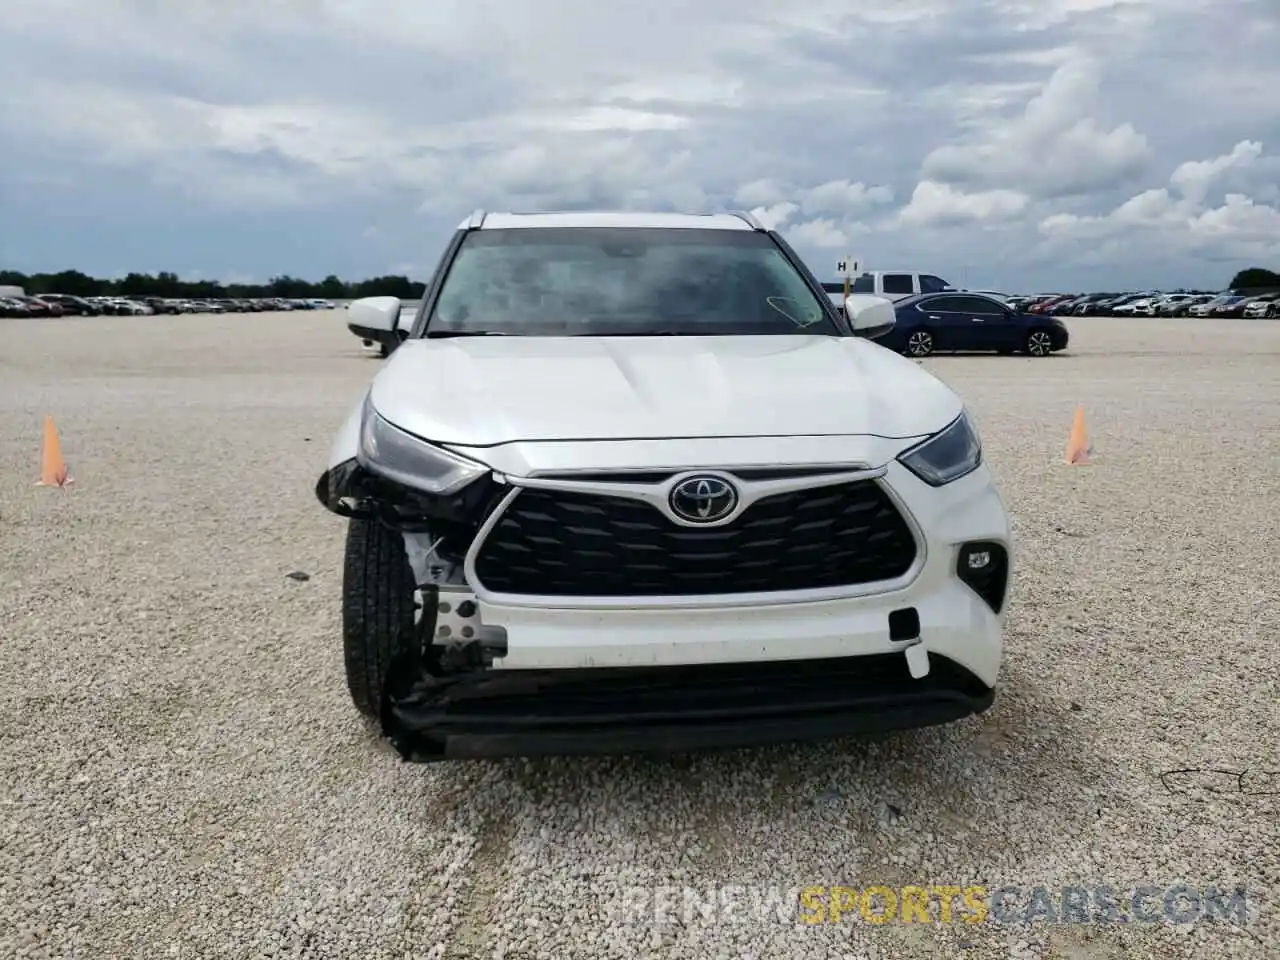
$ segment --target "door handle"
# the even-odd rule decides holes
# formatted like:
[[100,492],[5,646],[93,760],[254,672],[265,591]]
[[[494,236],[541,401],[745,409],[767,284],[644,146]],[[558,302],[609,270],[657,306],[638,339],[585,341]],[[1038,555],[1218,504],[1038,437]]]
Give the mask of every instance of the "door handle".
[[985,322],[983,318],[979,317],[971,318],[972,322],[976,323],[980,323]]
[[929,315],[928,319],[933,320],[939,320],[942,319],[938,316],[933,315]]

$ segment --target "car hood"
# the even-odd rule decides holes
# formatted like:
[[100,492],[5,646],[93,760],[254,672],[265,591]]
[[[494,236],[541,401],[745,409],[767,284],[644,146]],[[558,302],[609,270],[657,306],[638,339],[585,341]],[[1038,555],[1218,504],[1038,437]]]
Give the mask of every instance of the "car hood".
[[385,362],[370,387],[373,407],[388,421],[413,434],[433,442],[481,447],[521,441],[868,435],[896,439],[920,437],[936,431],[960,414],[963,405],[954,392],[915,362],[865,339],[787,335],[726,337],[593,337],[571,338],[493,337],[406,340]]

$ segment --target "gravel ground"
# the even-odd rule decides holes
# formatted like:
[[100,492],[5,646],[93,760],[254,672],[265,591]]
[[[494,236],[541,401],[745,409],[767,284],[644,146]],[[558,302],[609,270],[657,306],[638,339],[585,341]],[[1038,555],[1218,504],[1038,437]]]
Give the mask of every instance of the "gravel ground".
[[[321,510],[311,491],[346,408],[376,369],[335,314],[0,321],[0,617],[3,792],[0,802],[0,957],[477,957],[1260,957],[1280,954],[1280,923],[1270,902],[1280,878],[1280,712],[1277,687],[1280,563],[1280,323],[1073,319],[1073,349],[1055,358],[937,357],[927,363],[969,400],[1014,515],[1021,547],[1001,697],[985,717],[888,739],[658,760],[638,758],[406,765],[356,718],[343,685],[338,636],[342,522]],[[810,885],[1099,886],[1178,885],[1248,885],[1247,923],[868,923],[854,911],[837,924],[805,925],[767,896]],[[43,414],[55,415],[75,487],[35,488]],[[1060,463],[1075,405],[1084,403],[1096,459],[1088,468]],[[710,917],[682,903],[684,889],[737,898]]]

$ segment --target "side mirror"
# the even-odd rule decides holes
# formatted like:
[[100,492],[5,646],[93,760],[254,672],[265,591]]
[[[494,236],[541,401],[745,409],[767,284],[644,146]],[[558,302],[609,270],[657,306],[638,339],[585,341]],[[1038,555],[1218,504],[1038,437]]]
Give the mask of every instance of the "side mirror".
[[364,298],[353,301],[348,307],[348,325],[366,330],[389,334],[394,333],[398,328],[401,309],[400,299],[396,297],[384,296]]
[[892,330],[896,323],[896,312],[892,302],[882,297],[862,294],[854,294],[845,299],[844,306],[846,316],[856,335],[875,339],[883,336]]

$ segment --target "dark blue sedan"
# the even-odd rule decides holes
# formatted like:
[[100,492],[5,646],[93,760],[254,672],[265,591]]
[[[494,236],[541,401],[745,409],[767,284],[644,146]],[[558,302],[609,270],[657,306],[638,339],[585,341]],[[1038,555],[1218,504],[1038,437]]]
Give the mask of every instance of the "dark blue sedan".
[[895,302],[896,324],[892,330],[877,340],[878,344],[913,357],[923,357],[938,352],[995,352],[1003,354],[1023,353],[1039,358],[1064,349],[1069,339],[1065,324],[1057,318],[1043,314],[1024,313],[995,298],[962,292],[948,292],[912,296]]

